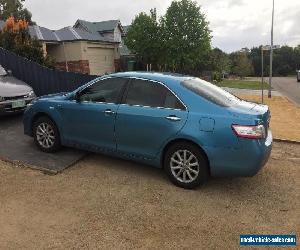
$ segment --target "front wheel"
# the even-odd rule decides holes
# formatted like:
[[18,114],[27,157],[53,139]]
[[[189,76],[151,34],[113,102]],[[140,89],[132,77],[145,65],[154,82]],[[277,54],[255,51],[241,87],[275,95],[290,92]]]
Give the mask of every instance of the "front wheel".
[[34,124],[34,138],[35,142],[39,149],[43,151],[48,153],[52,153],[57,151],[60,149],[61,145],[60,139],[59,132],[56,125],[52,120],[47,117],[40,117]]
[[209,176],[208,163],[205,157],[198,147],[192,144],[186,143],[179,143],[174,145],[173,145],[167,150],[164,161],[164,168],[170,179],[174,184],[180,187],[188,189],[192,189],[197,187],[202,184],[207,180]]

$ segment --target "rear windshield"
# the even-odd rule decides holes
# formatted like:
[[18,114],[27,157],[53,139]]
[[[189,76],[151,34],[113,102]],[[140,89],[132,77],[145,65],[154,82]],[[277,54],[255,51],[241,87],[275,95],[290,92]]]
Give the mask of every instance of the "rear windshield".
[[228,107],[233,105],[240,101],[240,99],[226,91],[210,83],[205,81],[198,78],[192,78],[194,79],[189,79],[182,82],[181,84],[188,89],[200,96],[213,103],[221,106]]

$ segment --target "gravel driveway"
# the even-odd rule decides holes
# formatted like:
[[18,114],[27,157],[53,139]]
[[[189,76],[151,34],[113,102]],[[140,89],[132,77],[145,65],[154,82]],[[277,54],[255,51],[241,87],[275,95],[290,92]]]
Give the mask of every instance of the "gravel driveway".
[[99,155],[92,155],[60,175],[49,176],[42,173],[0,162],[0,249],[124,249],[135,248],[168,249],[182,248],[191,249],[235,249],[239,247],[239,235],[245,233],[285,234],[296,233],[299,239],[300,227],[299,223],[300,191],[300,145],[275,143],[272,156],[266,167],[256,176],[252,178],[218,179],[212,180],[200,189],[193,191],[183,190],[172,185],[162,174],[161,170],[121,160],[113,159]]

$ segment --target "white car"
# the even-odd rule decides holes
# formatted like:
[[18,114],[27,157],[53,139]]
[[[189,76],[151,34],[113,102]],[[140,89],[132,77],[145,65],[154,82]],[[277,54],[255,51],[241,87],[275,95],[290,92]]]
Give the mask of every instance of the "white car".
[[7,72],[0,64],[0,116],[3,115],[21,113],[25,110],[27,106],[36,96],[32,88],[28,84],[13,77],[10,72]]

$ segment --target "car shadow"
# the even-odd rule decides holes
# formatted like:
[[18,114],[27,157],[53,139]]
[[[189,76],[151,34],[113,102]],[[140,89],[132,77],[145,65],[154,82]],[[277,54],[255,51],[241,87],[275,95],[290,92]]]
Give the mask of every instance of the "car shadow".
[[[157,168],[149,165],[114,157],[101,154],[91,154],[68,171],[74,171],[89,168],[94,168],[94,174],[111,173],[111,175],[124,176],[130,176],[134,179],[138,179],[141,183],[145,182],[146,183],[152,182],[160,188],[163,186],[178,189],[169,180],[162,168]],[[210,193],[219,196],[222,194],[227,194],[229,193],[239,195],[242,193],[249,197],[260,193],[260,190],[268,185],[264,179],[264,173],[260,173],[253,177],[238,177],[210,178],[205,184],[194,190],[195,192]],[[182,190],[180,187],[178,190]]]

